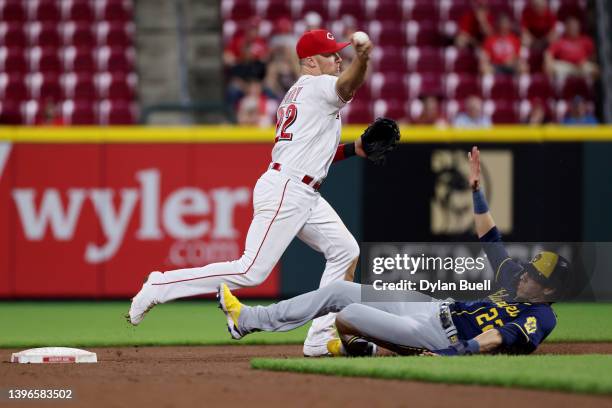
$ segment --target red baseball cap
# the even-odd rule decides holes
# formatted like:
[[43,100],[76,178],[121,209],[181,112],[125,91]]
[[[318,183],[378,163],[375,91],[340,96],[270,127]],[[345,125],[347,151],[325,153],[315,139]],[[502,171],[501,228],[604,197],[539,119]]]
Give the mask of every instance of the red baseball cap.
[[350,42],[337,42],[332,34],[326,30],[319,29],[315,30],[306,31],[300,38],[297,43],[296,48],[297,54],[300,59],[320,54],[332,53],[336,53],[350,44]]

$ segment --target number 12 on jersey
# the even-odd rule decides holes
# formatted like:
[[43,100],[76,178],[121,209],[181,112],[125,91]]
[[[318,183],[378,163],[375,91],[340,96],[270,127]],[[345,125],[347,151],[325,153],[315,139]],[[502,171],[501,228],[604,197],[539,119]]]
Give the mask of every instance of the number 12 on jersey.
[[280,107],[277,112],[276,134],[275,138],[275,142],[280,141],[288,141],[292,140],[293,133],[287,132],[288,128],[294,123],[297,117],[297,107],[295,104],[291,104],[286,107]]

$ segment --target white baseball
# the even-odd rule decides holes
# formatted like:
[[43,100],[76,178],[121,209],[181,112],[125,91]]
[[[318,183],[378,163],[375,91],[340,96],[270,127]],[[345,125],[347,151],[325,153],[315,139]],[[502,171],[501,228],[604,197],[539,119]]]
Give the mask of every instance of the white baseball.
[[369,39],[369,35],[364,32],[360,31],[356,31],[352,36],[353,41],[357,44],[365,44]]

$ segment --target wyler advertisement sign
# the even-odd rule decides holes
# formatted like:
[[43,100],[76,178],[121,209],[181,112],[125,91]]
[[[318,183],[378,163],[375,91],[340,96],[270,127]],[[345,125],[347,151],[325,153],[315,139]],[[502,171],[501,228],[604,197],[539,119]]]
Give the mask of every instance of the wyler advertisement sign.
[[[134,295],[150,271],[199,267],[210,263],[237,259],[241,256],[252,213],[252,188],[269,159],[269,145],[185,144],[19,144],[2,143],[0,147],[0,222],[3,226],[0,239],[0,296],[5,297],[118,297]],[[273,296],[278,293],[279,279],[276,269],[262,286],[244,291],[256,296]]]

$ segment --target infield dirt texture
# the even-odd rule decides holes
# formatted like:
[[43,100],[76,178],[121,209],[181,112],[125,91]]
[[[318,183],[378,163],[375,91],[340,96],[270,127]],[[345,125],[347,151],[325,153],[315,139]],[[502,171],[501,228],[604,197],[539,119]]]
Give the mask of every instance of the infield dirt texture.
[[[452,385],[410,381],[331,376],[251,369],[252,358],[293,358],[301,356],[301,345],[295,343],[303,338],[305,329],[289,333],[252,336],[255,341],[282,341],[295,344],[283,345],[242,345],[238,342],[230,342],[223,323],[223,316],[212,303],[188,302],[165,305],[155,309],[140,328],[128,328],[117,314],[125,305],[121,303],[103,303],[85,313],[86,305],[80,303],[52,304],[0,303],[0,346],[9,347],[0,350],[0,406],[136,407],[221,406],[269,407],[276,406],[316,406],[353,407],[398,406],[415,407],[535,406],[539,408],[552,407],[612,407],[612,395],[597,395],[472,385]],[[606,341],[608,328],[601,325],[602,319],[609,319],[611,305],[581,305],[577,308],[565,305],[560,308],[558,336],[542,346],[538,353],[551,354],[612,354],[612,343]],[[22,349],[20,341],[30,347],[38,345],[63,345],[70,337],[77,338],[71,346],[81,345],[98,353],[99,364],[20,365],[8,363],[11,353]],[[71,401],[41,401],[22,404],[7,400],[8,388],[47,389],[71,389],[75,398]],[[182,346],[146,347],[136,346],[92,348],[92,343],[123,344],[133,343],[154,344],[157,337],[160,344],[214,343],[223,339],[233,346]],[[595,332],[592,322],[598,320],[600,330]],[[580,338],[591,341],[587,343],[575,342]]]

